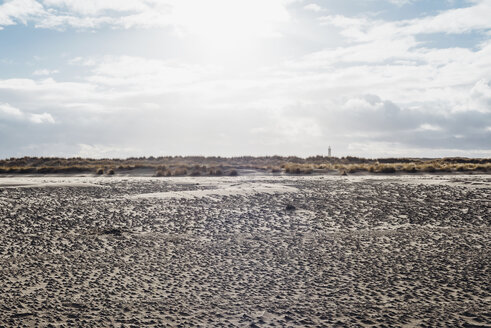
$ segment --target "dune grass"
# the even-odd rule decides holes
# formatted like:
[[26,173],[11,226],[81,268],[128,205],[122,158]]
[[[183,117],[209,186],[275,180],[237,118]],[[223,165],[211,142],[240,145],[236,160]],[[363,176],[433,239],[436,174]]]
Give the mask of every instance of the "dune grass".
[[390,158],[370,159],[346,156],[341,158],[316,156],[306,158],[273,156],[255,157],[248,156],[227,158],[220,157],[176,156],[166,157],[145,157],[121,159],[60,158],[40,157],[33,157],[13,158],[0,160],[0,174],[105,174],[109,175],[133,172],[138,175],[147,172],[153,172],[154,176],[164,177],[175,176],[205,176],[238,175],[241,170],[255,170],[278,174],[296,175],[321,174],[341,174],[345,172],[349,174],[413,174],[460,173],[473,172],[484,173],[491,172],[491,158],[447,158],[429,159],[407,158]]
[[390,174],[401,173],[405,174],[424,173],[447,173],[470,172],[491,172],[491,163],[483,163],[479,164],[469,163],[449,163],[437,160],[432,161],[427,161],[411,163],[386,163],[358,164],[336,164],[332,165],[320,164],[321,165],[288,163],[282,166],[283,169],[286,174],[302,174],[323,173],[353,174],[358,173],[383,174]]

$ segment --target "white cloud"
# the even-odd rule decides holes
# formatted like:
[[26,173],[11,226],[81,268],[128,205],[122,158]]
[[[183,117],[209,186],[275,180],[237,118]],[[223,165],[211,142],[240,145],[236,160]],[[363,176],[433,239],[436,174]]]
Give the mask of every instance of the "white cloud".
[[449,34],[461,34],[473,31],[481,31],[485,32],[491,30],[491,1],[487,0],[475,1],[472,6],[447,10],[434,15],[430,15],[422,18],[396,21],[390,21],[374,20],[363,17],[349,17],[341,15],[329,15],[320,18],[321,24],[334,26],[340,28],[343,35],[355,41],[362,42],[369,42],[379,40],[393,40],[403,38],[412,37],[422,34],[442,33]]
[[[287,6],[292,1],[282,0],[271,0],[267,1],[255,0],[244,1],[240,0],[211,0],[207,1],[187,0],[132,0],[110,1],[82,0],[10,0],[0,6],[0,26],[12,25],[18,22],[25,23],[32,20],[38,28],[64,29],[70,27],[81,29],[91,29],[107,26],[119,28],[134,28],[172,27],[181,33],[190,33],[204,35],[222,33],[233,35],[273,36],[280,34],[277,25],[289,21],[290,15]],[[360,40],[378,38],[380,34],[393,33],[407,35],[434,33],[464,33],[475,29],[490,30],[491,3],[487,0],[476,1],[471,6],[444,11],[436,15],[416,19],[393,22],[376,22],[362,18],[352,18],[339,15],[326,16],[322,20],[324,24],[330,24],[342,28],[343,35]],[[314,3],[304,5],[305,9],[317,12],[324,11],[322,7]],[[387,0],[398,5],[403,5],[414,1],[408,0]]]
[[488,18],[491,17],[491,1],[487,0],[482,0],[474,2],[476,3],[470,7],[453,9],[445,11],[434,16],[430,16],[423,18],[400,22],[401,29],[404,33],[413,34],[444,33],[454,33],[458,34],[465,33],[475,30],[487,30],[491,28],[491,20]]
[[[429,33],[481,33],[491,28],[491,20],[485,18],[491,15],[491,1],[475,1],[468,7],[443,11],[435,15],[416,19],[389,22],[365,17],[349,17],[338,15],[331,15],[321,18],[321,24],[337,27],[345,38],[343,44],[335,48],[327,48],[286,62],[286,66],[303,75],[304,79],[310,79],[314,89],[338,90],[337,97],[343,95],[352,99],[346,106],[356,103],[356,108],[363,108],[364,99],[356,98],[357,94],[352,92],[357,89],[359,94],[373,93],[392,100],[404,107],[417,109],[428,108],[443,115],[450,112],[461,111],[489,112],[491,106],[488,80],[491,75],[491,42],[485,41],[470,48],[458,47],[434,48],[417,40],[419,35]],[[301,72],[309,72],[308,76]]]
[[56,29],[61,30],[65,29],[66,27],[70,27],[80,29],[90,29],[99,28],[105,25],[109,25],[115,20],[110,17],[80,17],[65,15],[57,15],[49,14],[43,19],[36,22],[35,26],[38,28]]
[[47,113],[44,113],[40,114],[30,114],[28,117],[29,121],[36,124],[51,123],[51,124],[55,123],[55,121],[51,115],[52,114]]
[[320,6],[319,5],[314,3],[312,3],[305,5],[303,8],[310,11],[319,12],[324,11],[324,9]]
[[93,58],[84,58],[80,56],[76,57],[75,57],[69,60],[68,63],[72,65],[91,66],[95,66],[96,64],[95,59]]
[[156,28],[171,27],[180,35],[192,34],[210,38],[230,39],[234,37],[268,37],[281,35],[276,25],[289,21],[290,16],[286,6],[290,1],[286,0],[270,0],[266,1],[256,0],[210,0],[206,1],[192,0],[128,0],[108,1],[86,0],[11,0],[0,6],[0,26],[13,25],[19,22],[26,24],[28,21],[33,22],[36,27],[61,30],[68,28],[83,29],[96,29],[105,26],[116,28]]
[[425,123],[419,126],[418,130],[425,131],[441,131],[442,129],[442,128],[436,125],[428,124],[429,123]]
[[63,29],[70,27],[80,29],[94,29],[104,26],[121,27],[125,28],[134,27],[161,27],[171,25],[169,17],[172,7],[172,0],[167,1],[151,0],[135,0],[107,1],[85,0],[42,0],[45,10],[45,15],[34,20],[38,28]]
[[93,16],[109,11],[126,12],[141,11],[148,10],[152,4],[156,5],[159,1],[151,1],[119,0],[115,1],[85,0],[42,0],[42,2],[45,6],[59,8],[60,11],[65,11],[83,15],[88,15]]
[[23,114],[21,110],[7,103],[2,103],[4,104],[0,104],[0,115],[1,113],[3,117],[4,116],[16,118],[22,118],[24,114]]
[[52,114],[46,113],[39,114],[33,113],[25,113],[18,108],[11,105],[7,103],[2,103],[0,106],[0,121],[2,118],[7,119],[11,119],[21,121],[28,121],[36,124],[51,123],[55,123],[55,121],[51,115]]
[[327,15],[319,18],[320,24],[323,25],[329,25],[337,27],[341,29],[341,34],[346,37],[357,40],[362,40],[366,38],[366,31],[377,23],[366,18],[362,18],[356,17],[356,18],[339,15]]
[[[335,65],[327,72],[280,65],[267,71],[251,72],[244,79],[224,74],[218,69],[205,69],[176,61],[156,60],[125,56],[91,58],[95,64],[89,67],[85,82],[60,82],[50,78],[42,80],[16,79],[0,80],[0,91],[6,100],[16,101],[19,108],[30,108],[38,114],[21,114],[17,121],[31,123],[46,123],[60,122],[51,129],[67,129],[74,137],[64,142],[89,145],[80,156],[129,156],[137,150],[142,153],[196,153],[200,149],[207,154],[217,153],[232,154],[239,140],[249,140],[239,148],[246,153],[276,153],[289,154],[302,151],[301,156],[319,152],[329,144],[335,145],[339,155],[351,144],[359,142],[387,142],[392,139],[407,147],[448,147],[452,135],[462,135],[456,148],[470,147],[469,131],[456,128],[464,116],[452,110],[458,105],[469,111],[474,110],[472,98],[487,99],[489,85],[486,80],[473,82],[465,87],[458,86],[458,81],[438,81],[431,92],[420,86],[421,80],[431,71],[426,64],[416,70],[411,66],[396,65],[387,69],[386,65],[372,66],[355,64],[352,68]],[[484,112],[472,120],[467,119],[464,128],[481,133],[481,148],[487,128],[491,123],[491,117]],[[469,61],[480,65],[475,53],[471,52]],[[16,113],[20,111],[3,106],[2,112]],[[149,145],[149,140],[160,140],[159,147]],[[467,70],[475,78],[475,70],[467,66],[460,69]],[[171,140],[180,140],[173,149]],[[439,103],[437,108],[432,101],[436,98]],[[95,132],[88,137],[86,129]],[[51,113],[47,115],[45,109],[49,106]],[[84,63],[88,58],[81,58],[79,62]],[[432,135],[436,141],[427,141]],[[469,118],[477,116],[473,111]]]
[[401,6],[415,2],[415,0],[387,0],[388,2],[398,6]]
[[322,129],[318,122],[315,119],[306,117],[293,119],[284,117],[277,117],[275,124],[251,129],[252,133],[260,136],[265,140],[269,140],[273,143],[283,143],[288,140],[298,142],[302,139],[307,140],[314,138],[323,137]]
[[419,147],[408,147],[404,144],[399,142],[356,142],[354,143],[350,143],[347,148],[351,154],[352,153],[361,154],[358,156],[364,156],[369,158],[384,157],[422,157],[431,158],[440,157],[440,154],[447,154],[444,156],[453,157],[491,157],[491,150],[485,150],[460,149],[450,148],[434,148],[426,149]]
[[0,5],[0,29],[2,29],[2,26],[13,25],[18,23],[26,24],[28,20],[29,20],[44,14],[45,13],[41,4],[34,0],[12,0],[6,1]]
[[343,105],[343,109],[349,111],[375,111],[380,109],[383,107],[383,103],[378,99],[374,102],[369,100],[365,98],[351,98]]
[[42,69],[38,69],[33,72],[33,75],[39,75],[43,76],[55,74],[60,72],[57,70]]
[[472,108],[479,111],[484,112],[491,113],[491,82],[486,79],[482,79],[477,81],[470,91],[468,108]]
[[156,88],[161,90],[176,87],[180,85],[192,83],[199,80],[204,75],[210,76],[212,69],[200,66],[187,65],[177,61],[168,61],[148,59],[142,57],[122,56],[107,56],[100,58],[90,60],[97,63],[92,70],[93,74],[89,77],[89,81],[102,85],[113,86],[135,86],[139,88],[146,86],[147,90]]
[[129,147],[112,146],[97,144],[79,144],[78,147],[79,149],[75,156],[86,158],[105,158],[128,157],[132,156],[145,155],[141,151],[135,148]]

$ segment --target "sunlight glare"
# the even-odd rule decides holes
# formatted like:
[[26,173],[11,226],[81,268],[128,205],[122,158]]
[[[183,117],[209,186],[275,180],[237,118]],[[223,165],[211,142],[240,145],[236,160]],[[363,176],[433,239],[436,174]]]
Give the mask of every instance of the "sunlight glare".
[[210,0],[206,1],[186,0],[181,0],[176,3],[174,9],[173,16],[176,20],[176,25],[181,27],[181,32],[185,34],[195,35],[212,46],[219,47],[225,45],[236,45],[243,43],[251,42],[255,39],[266,37],[278,37],[280,34],[277,29],[279,24],[288,21],[289,15],[285,8],[282,0],[270,0],[266,1],[258,0]]

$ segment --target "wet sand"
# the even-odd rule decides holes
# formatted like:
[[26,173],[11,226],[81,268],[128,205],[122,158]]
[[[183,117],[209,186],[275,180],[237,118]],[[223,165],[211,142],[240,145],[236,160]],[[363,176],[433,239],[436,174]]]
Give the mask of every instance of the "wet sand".
[[[11,327],[53,326],[58,327],[178,327],[332,327],[491,327],[491,250],[491,178],[487,175],[440,176],[347,176],[272,177],[266,176],[157,178],[139,177],[28,177],[0,178],[0,326]],[[289,203],[296,210],[285,210]]]

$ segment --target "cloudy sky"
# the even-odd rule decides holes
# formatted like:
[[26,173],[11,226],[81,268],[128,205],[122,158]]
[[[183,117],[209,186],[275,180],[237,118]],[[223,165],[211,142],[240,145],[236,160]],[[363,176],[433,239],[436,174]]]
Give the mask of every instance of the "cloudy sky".
[[29,155],[46,156],[119,157],[150,155],[325,155],[330,144],[336,156],[349,155],[371,157],[404,156],[432,157],[441,156],[491,157],[491,0],[352,0],[4,0],[0,0],[0,158]]

